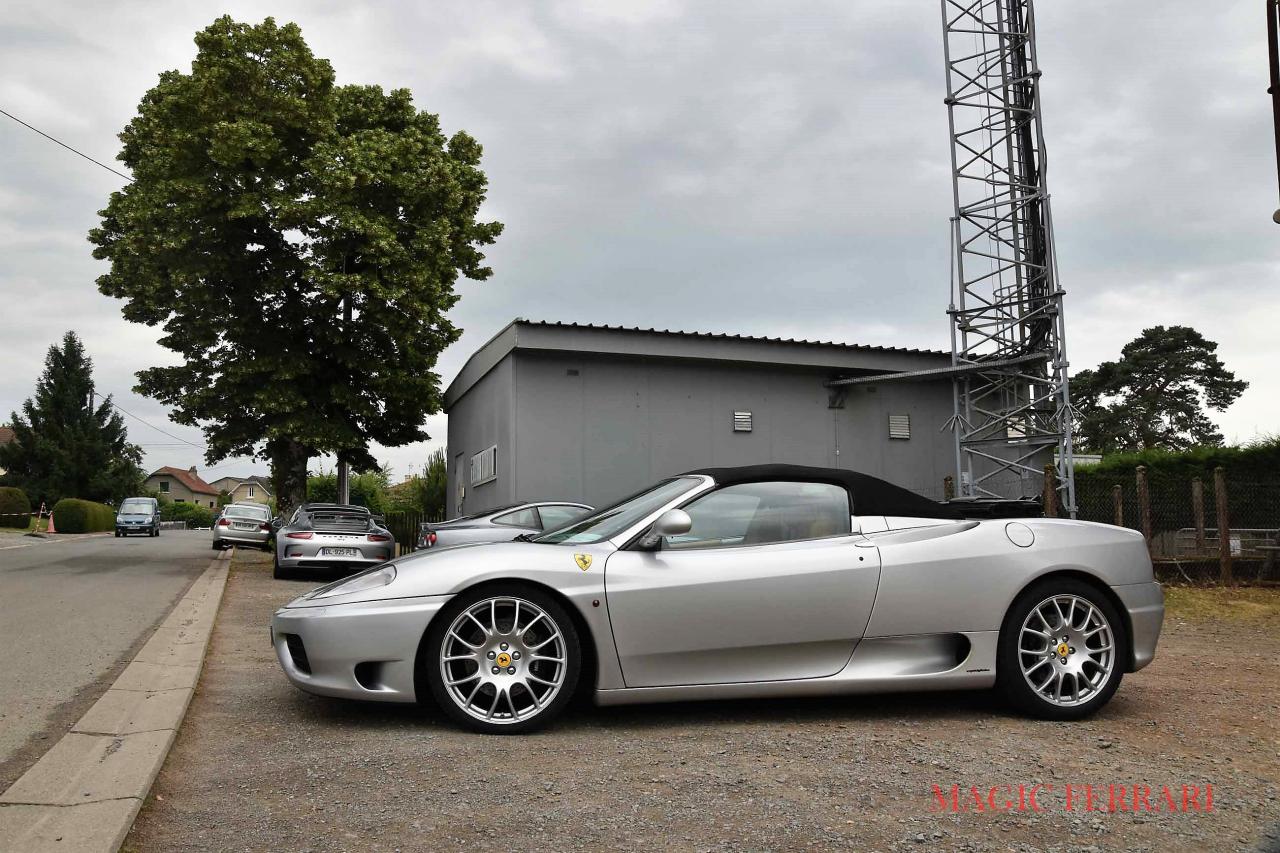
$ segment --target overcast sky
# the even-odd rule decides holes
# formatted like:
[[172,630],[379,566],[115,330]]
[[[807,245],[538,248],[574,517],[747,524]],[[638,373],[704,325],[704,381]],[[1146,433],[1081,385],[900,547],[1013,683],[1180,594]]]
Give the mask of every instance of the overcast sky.
[[[340,82],[405,87],[450,130],[466,129],[484,145],[491,192],[484,213],[507,227],[489,255],[495,274],[488,282],[462,281],[453,321],[466,332],[438,365],[446,384],[474,350],[514,316],[937,348],[947,347],[947,223],[951,210],[939,9],[936,0],[720,2],[521,2],[517,0],[264,3],[10,1],[0,27],[0,107],[114,166],[118,133],[163,69],[190,70],[193,34],[224,12],[255,23],[267,15],[299,24],[314,52],[331,60]],[[1251,388],[1218,420],[1229,441],[1277,431],[1280,228],[1269,219],[1278,202],[1266,75],[1264,17],[1259,3],[1176,0],[1154,7],[1106,0],[1038,0],[1039,42],[1049,163],[1073,372],[1112,357],[1147,324],[1190,324],[1220,343],[1220,356]],[[79,332],[95,362],[98,388],[137,416],[198,445],[200,432],[168,423],[164,406],[132,394],[134,370],[171,360],[151,328],[125,323],[115,300],[100,295],[86,234],[119,179],[0,116],[0,417],[30,396],[47,347],[69,328]],[[201,452],[130,419],[130,437],[147,451],[146,467],[204,465]],[[445,438],[445,417],[428,419],[432,443],[375,451],[402,477]],[[266,464],[232,460],[207,475],[266,473]]]

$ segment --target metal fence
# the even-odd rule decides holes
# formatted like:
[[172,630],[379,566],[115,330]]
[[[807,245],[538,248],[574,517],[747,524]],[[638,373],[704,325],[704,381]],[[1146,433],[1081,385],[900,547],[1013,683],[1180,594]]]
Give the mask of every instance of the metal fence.
[[1151,472],[1140,466],[1131,473],[1112,477],[1087,474],[1076,479],[1078,518],[1119,525],[1144,533],[1154,561],[1172,564],[1185,575],[1198,574],[1197,580],[1213,577],[1224,583],[1248,580],[1269,582],[1280,580],[1276,565],[1280,544],[1280,482],[1228,481],[1222,468],[1206,478]]
[[386,526],[393,536],[397,545],[397,554],[402,555],[418,550],[418,534],[422,523],[439,523],[442,519],[416,511],[393,511],[385,513]]

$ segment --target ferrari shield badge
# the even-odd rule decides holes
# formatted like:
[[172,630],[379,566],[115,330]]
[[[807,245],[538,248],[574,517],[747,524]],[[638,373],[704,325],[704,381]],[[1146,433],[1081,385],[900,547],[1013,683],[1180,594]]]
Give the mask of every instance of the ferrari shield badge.
[[574,556],[575,561],[581,570],[586,571],[589,569],[592,563],[592,556],[589,554],[576,553]]

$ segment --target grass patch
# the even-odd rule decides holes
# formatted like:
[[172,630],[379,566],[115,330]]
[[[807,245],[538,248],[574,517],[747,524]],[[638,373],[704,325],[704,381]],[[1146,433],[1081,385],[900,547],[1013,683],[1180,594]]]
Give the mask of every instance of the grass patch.
[[1252,623],[1280,623],[1280,588],[1264,587],[1213,587],[1165,586],[1165,604],[1168,615],[1195,621],[1226,621]]

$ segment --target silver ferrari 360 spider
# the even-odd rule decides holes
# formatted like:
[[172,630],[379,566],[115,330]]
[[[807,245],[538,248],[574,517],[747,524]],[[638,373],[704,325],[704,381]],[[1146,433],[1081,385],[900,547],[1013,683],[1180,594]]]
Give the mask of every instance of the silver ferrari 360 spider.
[[1141,535],[1122,528],[1063,519],[999,517],[1000,505],[934,502],[872,477],[842,470],[770,465],[696,471],[667,480],[561,528],[524,541],[468,545],[411,554],[306,594],[276,612],[271,633],[280,664],[291,682],[307,692],[376,701],[415,702],[431,697],[452,719],[483,732],[514,733],[538,728],[556,717],[582,683],[601,705],[715,698],[787,696],[997,687],[1018,709],[1056,721],[1083,717],[1107,703],[1124,675],[1151,663],[1162,624],[1164,600]]

